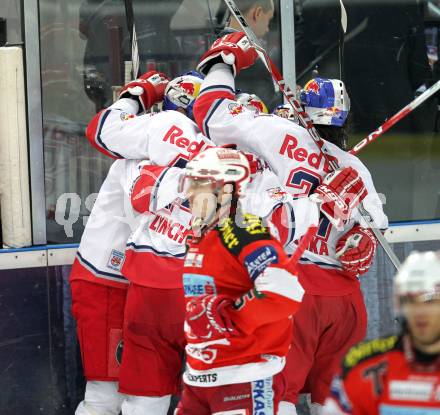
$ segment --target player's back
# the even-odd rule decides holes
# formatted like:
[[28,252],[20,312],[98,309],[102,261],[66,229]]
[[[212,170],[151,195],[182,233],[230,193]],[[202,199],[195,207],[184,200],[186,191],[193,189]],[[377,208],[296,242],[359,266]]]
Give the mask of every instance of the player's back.
[[138,161],[134,160],[117,160],[112,165],[101,187],[83,233],[71,275],[71,279],[85,279],[90,281],[119,286],[122,283],[126,285],[127,281],[121,273],[122,266],[125,258],[125,244],[132,230],[136,228],[139,215],[132,211],[128,194],[127,184],[131,182],[132,178],[126,176],[131,174],[133,166],[137,165]]

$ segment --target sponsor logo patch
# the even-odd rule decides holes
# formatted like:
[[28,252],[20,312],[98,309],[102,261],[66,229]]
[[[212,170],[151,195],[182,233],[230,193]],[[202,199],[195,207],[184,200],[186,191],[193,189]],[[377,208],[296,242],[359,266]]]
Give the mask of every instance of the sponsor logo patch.
[[193,252],[188,252],[185,258],[184,267],[192,267],[201,268],[203,264],[203,260],[204,256],[205,255]]
[[274,415],[274,399],[273,382],[272,377],[252,382],[252,388],[253,410],[252,415]]
[[107,265],[108,269],[109,268],[116,271],[121,271],[122,266],[125,258],[125,254],[119,251],[113,249],[110,256]]
[[399,381],[395,380],[390,382],[389,387],[389,392],[391,400],[406,401],[422,401],[426,402],[430,400],[432,393],[434,389],[434,384],[430,382],[412,381]]
[[244,263],[250,276],[252,280],[255,280],[270,264],[279,262],[279,258],[277,253],[275,249],[271,246],[266,246],[258,249],[254,251],[248,255],[244,258]]
[[186,297],[192,297],[197,296],[217,294],[214,278],[210,276],[205,275],[191,274],[183,274],[183,280],[184,292]]

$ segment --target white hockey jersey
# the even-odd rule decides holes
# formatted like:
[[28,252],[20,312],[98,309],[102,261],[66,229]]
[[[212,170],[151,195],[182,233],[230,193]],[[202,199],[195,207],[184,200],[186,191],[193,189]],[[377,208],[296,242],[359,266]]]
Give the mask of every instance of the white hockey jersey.
[[[186,237],[190,234],[192,217],[188,205],[184,200],[184,195],[178,193],[178,184],[181,176],[185,173],[184,169],[173,167],[165,167],[140,164],[138,168],[139,174],[132,185],[131,198],[132,206],[142,217],[138,227],[131,235],[127,243],[126,256],[123,272],[130,280],[140,285],[156,288],[182,288],[182,277],[183,261],[186,251]],[[268,196],[267,189],[280,187],[279,181],[274,173],[267,169],[256,174],[249,186],[249,193],[243,202],[245,207],[253,213],[263,217],[267,217],[280,202]]]
[[[177,177],[181,172],[171,169],[158,168],[153,174],[143,175],[143,184],[139,182],[140,173],[144,163],[140,162],[134,172],[133,189],[138,185],[140,190],[135,192],[136,196],[143,194],[134,204],[137,211],[142,213],[138,227],[134,230],[127,243],[123,267],[123,273],[128,279],[141,285],[159,288],[176,288],[181,286],[181,271],[182,261],[185,251],[185,239],[189,231],[190,217],[188,209],[178,201],[171,203],[177,196]],[[130,99],[122,99],[95,116],[87,129],[87,137],[96,148],[105,154],[114,157],[149,159],[152,164],[163,166],[174,166],[183,167],[192,154],[214,145],[201,133],[196,124],[183,114],[175,111],[165,111],[157,114],[136,116],[138,104]],[[275,175],[268,171],[253,183],[256,195],[265,193],[261,188],[278,187],[279,182]],[[266,197],[251,198],[256,209],[247,209],[253,213],[269,213],[279,201]]]
[[[307,209],[312,205],[297,203],[302,198],[306,198],[321,182],[326,175],[331,172],[331,167],[320,152],[307,130],[288,120],[272,115],[254,113],[235,101],[235,90],[234,79],[227,65],[216,65],[207,76],[202,85],[202,90],[194,106],[195,119],[205,135],[218,145],[234,143],[241,149],[252,153],[266,161],[279,178],[284,188],[292,197],[293,202],[287,205],[288,224],[299,222],[303,230],[307,229],[302,219],[308,215]],[[338,232],[325,217],[321,217],[318,233],[302,257],[302,262],[310,262],[324,267],[340,269],[340,264],[335,255],[336,241],[353,226],[354,221],[350,221],[342,232]],[[370,213],[378,228],[383,229],[389,225],[382,208],[382,203],[376,191],[369,171],[357,157],[345,152],[331,143],[325,142],[331,153],[341,167],[351,166],[356,169],[366,185],[368,195],[364,202],[364,206]],[[295,242],[301,235],[297,232],[289,232],[290,236],[286,243],[286,250],[292,252],[295,248]],[[360,217],[358,213],[354,220],[360,221]]]
[[126,286],[128,281],[121,273],[125,260],[125,245],[130,234],[138,228],[138,220],[145,219],[132,209],[130,198],[130,188],[139,173],[138,166],[142,159],[149,159],[151,163],[176,165],[183,167],[192,154],[213,145],[200,132],[196,124],[187,117],[175,111],[168,111],[153,115],[148,114],[136,117],[138,103],[130,99],[121,99],[111,106],[97,114],[89,124],[86,134],[92,145],[105,154],[114,158],[125,158],[133,160],[118,160],[112,165],[99,193],[83,234],[75,261],[71,273],[71,279],[84,279],[97,283],[119,287]]
[[193,154],[213,145],[200,131],[195,123],[186,116],[176,111],[165,111],[157,113],[137,116],[138,102],[128,98],[124,98],[117,101],[112,105],[95,116],[90,123],[85,134],[93,146],[103,153],[113,158],[120,158],[144,160],[149,159],[156,164],[165,165],[175,165],[183,167],[179,162],[186,160]]
[[140,216],[132,209],[129,194],[130,186],[136,176],[136,170],[139,160],[116,160],[110,168],[108,174],[101,187],[83,233],[78,251],[70,275],[71,280],[81,279],[96,283],[117,287],[127,286],[128,282],[121,272],[125,257],[125,247],[127,239],[133,230],[137,228],[137,222]]

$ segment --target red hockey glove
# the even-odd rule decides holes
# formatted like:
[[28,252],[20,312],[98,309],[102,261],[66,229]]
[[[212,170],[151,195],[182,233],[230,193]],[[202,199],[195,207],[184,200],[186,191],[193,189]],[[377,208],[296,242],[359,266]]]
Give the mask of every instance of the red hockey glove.
[[249,163],[251,176],[254,176],[256,173],[261,172],[264,170],[265,166],[264,162],[261,160],[255,155],[251,153],[248,153],[244,152],[244,154],[247,159]]
[[165,74],[154,71],[149,71],[136,80],[130,82],[124,86],[118,98],[131,98],[137,100],[141,107],[139,111],[140,112],[149,110],[153,104],[160,102],[164,96],[164,92],[169,80]]
[[358,225],[356,225],[337,242],[336,249],[336,255],[341,263],[345,271],[354,277],[364,274],[369,270],[375,254],[377,246],[377,242],[375,237],[371,230],[363,228]]
[[214,295],[205,295],[193,298],[186,304],[186,311],[185,330],[187,338],[189,342],[193,339],[197,341],[208,341],[216,339],[229,337],[238,333],[228,315],[228,308],[232,306],[233,302],[229,297],[222,295],[218,296]]
[[311,197],[316,201],[321,202],[320,207],[321,212],[325,214],[332,224],[339,230],[343,227],[344,223],[350,219],[353,211],[368,194],[363,181],[355,169],[348,167],[346,168],[338,169],[331,173],[325,177],[322,184],[318,186]]
[[211,47],[202,57],[197,69],[200,72],[205,75],[207,74],[212,66],[217,63],[225,63],[232,66],[233,73],[235,77],[242,69],[252,66],[258,56],[255,50],[250,44],[248,39],[243,32],[234,32],[216,40]]

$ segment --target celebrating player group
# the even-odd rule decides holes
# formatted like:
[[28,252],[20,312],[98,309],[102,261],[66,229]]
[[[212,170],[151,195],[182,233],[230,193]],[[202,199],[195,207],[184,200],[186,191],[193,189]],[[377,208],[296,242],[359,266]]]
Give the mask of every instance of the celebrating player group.
[[[411,254],[396,276],[397,303],[403,322],[401,335],[360,343],[366,335],[367,315],[359,280],[370,268],[378,245],[370,224],[383,231],[389,225],[370,173],[357,157],[348,153],[345,124],[350,111],[350,100],[342,80],[317,78],[310,80],[299,93],[300,102],[339,167],[335,169],[289,107],[279,105],[270,115],[264,103],[251,91],[237,92],[234,78],[253,66],[259,56],[243,32],[234,31],[215,41],[194,70],[169,81],[166,74],[150,71],[125,86],[114,104],[95,115],[85,133],[93,147],[115,160],[102,186],[89,219],[71,273],[72,311],[76,321],[84,373],[87,380],[85,396],[76,411],[76,415],[167,415],[173,395],[180,398],[175,415],[294,415],[300,394],[310,394],[311,413],[367,415],[376,414],[440,415],[440,256],[435,252]],[[368,224],[360,214],[361,202],[373,220]],[[154,104],[161,104],[162,111],[150,112]]]

